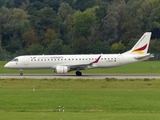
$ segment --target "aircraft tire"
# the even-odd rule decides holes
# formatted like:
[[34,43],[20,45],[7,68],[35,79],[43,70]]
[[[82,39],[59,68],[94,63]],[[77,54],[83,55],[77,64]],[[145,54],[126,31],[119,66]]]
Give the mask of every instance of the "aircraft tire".
[[20,76],[23,76],[23,73],[20,73]]
[[82,76],[82,73],[78,71],[76,71],[76,75],[78,76]]

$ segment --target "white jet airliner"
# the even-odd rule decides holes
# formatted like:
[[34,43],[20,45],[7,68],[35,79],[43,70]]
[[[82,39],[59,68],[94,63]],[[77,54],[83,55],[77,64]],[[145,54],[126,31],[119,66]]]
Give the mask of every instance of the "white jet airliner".
[[120,54],[91,54],[71,55],[27,55],[15,57],[13,60],[8,62],[4,67],[6,68],[19,69],[20,71],[20,75],[23,75],[23,69],[53,69],[54,72],[60,74],[64,74],[69,72],[70,71],[76,70],[76,74],[77,76],[81,76],[83,74],[79,71],[81,70],[85,70],[93,68],[106,68],[119,66],[132,63],[141,61],[146,60],[152,57],[153,57],[153,55],[149,53],[147,53],[149,45],[151,34],[151,32],[146,32],[139,40],[134,46],[132,49],[124,53]]

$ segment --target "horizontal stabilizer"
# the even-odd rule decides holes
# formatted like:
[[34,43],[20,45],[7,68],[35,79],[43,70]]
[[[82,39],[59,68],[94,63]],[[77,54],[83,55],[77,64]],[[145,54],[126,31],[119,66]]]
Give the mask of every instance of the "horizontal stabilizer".
[[135,59],[137,59],[141,61],[144,60],[148,60],[149,58],[153,58],[155,56],[152,54],[148,53],[148,54],[143,56],[135,57]]

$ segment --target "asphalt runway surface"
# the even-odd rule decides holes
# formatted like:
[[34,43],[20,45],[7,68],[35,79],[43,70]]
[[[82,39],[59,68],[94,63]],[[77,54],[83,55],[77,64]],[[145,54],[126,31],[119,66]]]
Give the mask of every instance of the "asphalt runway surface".
[[109,78],[124,79],[160,79],[160,74],[154,74],[156,75],[150,74],[100,74],[102,75],[98,74],[97,75],[95,74],[85,74],[81,76],[77,76],[74,74],[25,74],[22,76],[21,76],[17,74],[0,74],[0,79],[8,79],[6,78],[15,79],[21,79],[25,78],[34,79],[53,79],[57,78],[66,79],[104,79]]

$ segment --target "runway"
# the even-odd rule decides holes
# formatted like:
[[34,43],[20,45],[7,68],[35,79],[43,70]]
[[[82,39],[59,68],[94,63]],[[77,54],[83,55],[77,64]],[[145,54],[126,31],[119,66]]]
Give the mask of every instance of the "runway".
[[99,74],[95,75],[97,74],[92,75],[94,74],[85,74],[81,76],[77,76],[74,74],[59,74],[61,75],[57,74],[26,74],[22,76],[21,76],[17,74],[0,74],[0,79],[8,79],[6,78],[13,79],[21,79],[25,78],[30,79],[54,79],[58,78],[63,79],[104,79],[108,78],[123,79],[160,79],[160,74],[146,74],[148,75],[144,74],[101,74],[101,75]]

